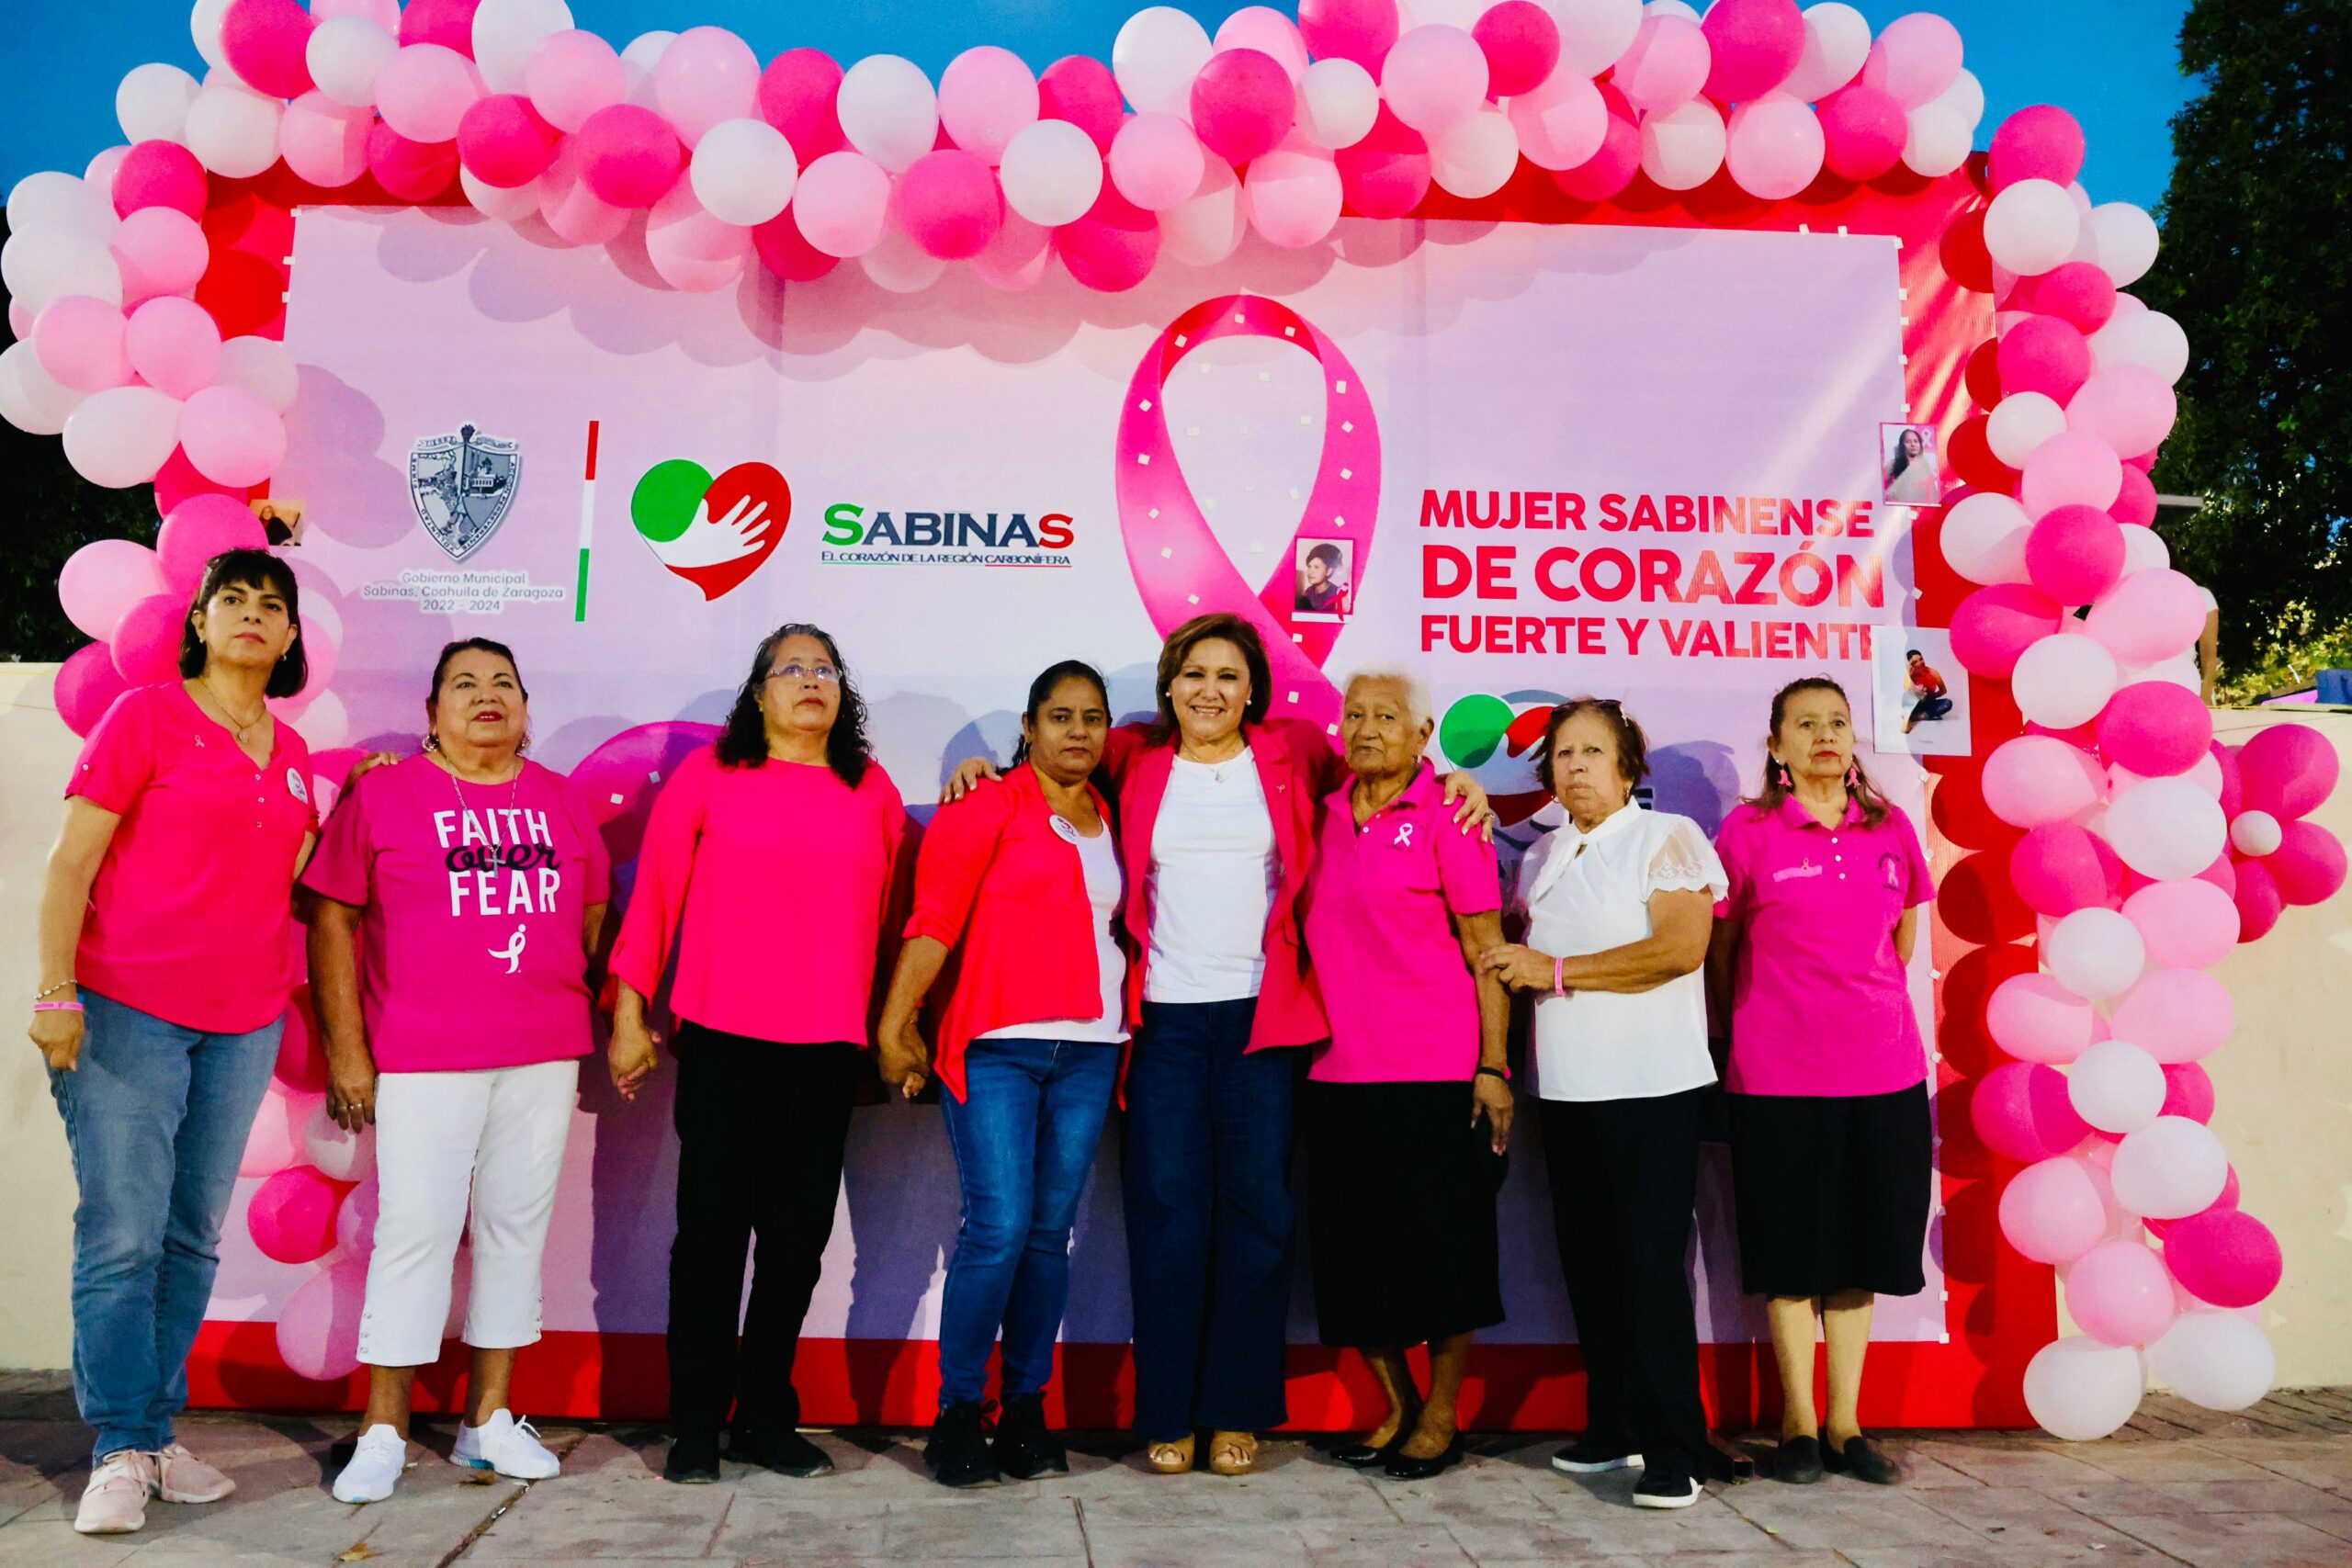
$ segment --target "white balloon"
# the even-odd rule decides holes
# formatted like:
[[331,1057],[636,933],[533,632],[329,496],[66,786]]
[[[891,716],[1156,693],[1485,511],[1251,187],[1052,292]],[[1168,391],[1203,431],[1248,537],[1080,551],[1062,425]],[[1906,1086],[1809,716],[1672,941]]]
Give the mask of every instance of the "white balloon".
[[1487,7],[1486,0],[1397,0],[1400,34],[1420,25],[1438,24],[1470,29]]
[[1869,50],[1871,35],[1868,20],[1855,8],[1838,0],[1827,0],[1804,9],[1804,45],[1796,68],[1776,89],[1814,103],[1849,84],[1859,73]]
[[2194,1404],[2218,1411],[2242,1410],[2256,1403],[2269,1392],[2277,1373],[2275,1353],[2262,1327],[2232,1311],[2211,1309],[2184,1312],[2145,1352],[2150,1380]]
[[116,116],[128,141],[134,143],[149,141],[179,141],[183,135],[187,111],[200,87],[192,74],[175,65],[153,62],[131,69],[119,85],[115,100]]
[[2161,1111],[2167,1089],[2163,1068],[2149,1053],[2134,1043],[2110,1039],[2089,1045],[2067,1069],[2069,1096],[2075,1111],[2094,1128],[2111,1134],[2127,1134],[2150,1124]]
[[474,209],[488,217],[503,221],[515,222],[538,213],[542,191],[540,181],[536,178],[518,187],[503,187],[488,185],[461,164],[458,173],[459,187]]
[[130,385],[100,391],[83,400],[65,420],[62,439],[69,462],[83,478],[103,488],[122,489],[150,481],[176,445],[181,402],[153,388]]
[[1995,455],[2011,468],[2018,468],[2040,445],[2067,429],[2065,411],[2046,393],[2028,391],[2007,395],[1993,410],[1987,420],[1986,439]]
[[264,173],[277,160],[277,135],[284,104],[248,88],[222,84],[205,86],[198,95],[187,116],[186,144],[206,169],[227,178],[250,178]]
[[644,236],[648,259],[663,280],[681,292],[709,293],[735,283],[752,261],[752,242],[746,227],[729,224],[704,209],[689,182],[679,182],[649,211]]
[[2092,906],[2074,911],[2055,921],[2043,944],[2043,958],[2055,980],[2077,996],[2092,1001],[2123,994],[2139,979],[2145,965],[2145,943],[2136,925],[2119,911]]
[[71,295],[87,295],[119,306],[123,300],[119,267],[105,240],[62,229],[41,229],[12,235],[0,251],[0,276],[12,300],[35,316],[56,299]]
[[2105,835],[2126,866],[2154,880],[2174,880],[2197,875],[2222,855],[2227,840],[2227,824],[2219,803],[2186,778],[2150,778],[2119,795],[2109,804]]
[[1247,226],[1240,180],[1231,166],[1221,158],[1206,159],[1201,183],[1192,197],[1159,215],[1162,253],[1181,264],[1194,266],[1211,266],[1225,261],[1238,248]]
[[190,33],[198,53],[210,65],[217,68],[226,68],[227,57],[220,37],[221,25],[233,0],[195,0],[190,15]]
[[62,171],[41,171],[25,176],[7,193],[6,216],[12,239],[40,231],[55,231],[105,243],[111,238],[117,220],[109,189]]
[[1191,121],[1190,94],[1193,82],[1213,53],[1213,43],[1201,24],[1189,14],[1167,6],[1153,6],[1137,12],[1120,28],[1112,49],[1113,73],[1125,98],[1137,113],[1164,111]]
[[1334,151],[1353,145],[1368,132],[1378,116],[1379,88],[1369,72],[1353,61],[1335,57],[1313,62],[1299,79],[1295,125],[1316,145]]
[[639,35],[621,51],[620,58],[624,66],[625,101],[660,112],[654,73],[661,60],[678,35],[673,31],[656,29]]
[[1606,138],[1609,118],[1606,103],[1592,81],[1575,73],[1555,69],[1541,85],[1509,100],[1504,107],[1519,137],[1521,153],[1539,167],[1555,171],[1577,167],[1597,153]]
[[2145,1127],[2127,1134],[2117,1146],[2110,1173],[2117,1200],[2125,1209],[2146,1219],[2178,1219],[2201,1211],[2218,1200],[2226,1183],[2229,1161],[2217,1137],[2205,1126],[2183,1115],[2160,1115]]
[[2031,529],[2031,520],[2014,498],[1996,491],[1979,491],[1962,498],[1947,510],[1940,536],[1941,549],[1948,564],[1967,580],[1982,584],[2030,581],[2024,548]]
[[2092,208],[2086,223],[2096,235],[2100,262],[2119,288],[2126,288],[2145,275],[2155,262],[2160,242],[2159,231],[2148,212],[2132,203],[2111,202]]
[[2021,276],[2038,276],[2064,263],[2075,246],[2082,225],[2082,215],[2065,188],[2045,179],[2029,179],[2017,182],[1996,195],[1985,211],[1984,224],[1985,246],[1995,261]]
[[2114,694],[2119,677],[2117,663],[2107,649],[2086,635],[2064,632],[2043,637],[2028,647],[2019,658],[2011,677],[2012,691],[2022,716],[2053,729],[2069,729],[2093,719]]
[[1086,214],[1098,197],[1104,176],[1102,157],[1091,137],[1081,128],[1062,119],[1041,119],[1024,127],[1007,143],[999,175],[1008,207],[1029,221],[1049,228],[1069,223]]
[[489,94],[520,94],[526,90],[525,73],[531,55],[548,36],[574,28],[572,14],[563,0],[481,0],[473,17],[471,38],[473,58]]
[[1985,105],[1984,94],[1978,78],[1970,71],[1962,68],[1951,86],[1926,106],[1947,109],[1959,117],[1973,130],[1982,119]]
[[375,1165],[374,1129],[369,1125],[355,1135],[334,1121],[323,1099],[310,1112],[302,1131],[304,1149],[311,1164],[331,1180],[358,1182],[373,1173]]
[[2257,858],[2276,852],[2283,841],[2283,829],[2276,816],[2262,810],[2245,810],[2230,824],[2230,842],[2243,854]]
[[1635,39],[1643,17],[1642,0],[1544,0],[1561,36],[1558,69],[1590,78],[1615,64]]
[[926,289],[944,273],[946,262],[923,251],[896,220],[889,222],[879,243],[858,258],[868,277],[879,287],[893,293],[912,294]]
[[1701,12],[1687,0],[1648,0],[1643,8],[1645,17],[1665,15],[1677,17],[1698,24],[1702,20]]
[[393,33],[364,17],[342,16],[319,23],[306,45],[306,64],[319,91],[346,107],[371,107],[377,74],[401,46]]
[[2132,1347],[2111,1347],[2085,1336],[2070,1336],[2044,1346],[2030,1359],[2023,1379],[2023,1394],[2032,1418],[2053,1436],[2069,1441],[2091,1441],[2109,1436],[2132,1416],[2144,1388],[2139,1351]]
[[1964,164],[1973,146],[1973,126],[1951,107],[1931,103],[1909,112],[1907,134],[1901,159],[1907,169],[1925,177],[1938,177],[1953,173]]
[[1641,121],[1641,167],[1655,184],[1667,190],[1689,190],[1703,184],[1721,167],[1727,142],[1727,130],[1720,111],[1704,96],[1693,98],[1664,115],[1646,115]]
[[2175,320],[2165,313],[2143,310],[2127,314],[2120,311],[2088,338],[2095,373],[2122,365],[2136,365],[2155,372],[2169,383],[2177,383],[2187,369],[2191,352],[2185,333]]
[[1455,196],[1473,199],[1493,194],[1509,180],[1518,163],[1520,149],[1517,132],[1503,110],[1487,105],[1476,110],[1468,118],[1436,136],[1430,143],[1431,178],[1440,187]]
[[16,427],[32,434],[53,435],[62,432],[66,419],[85,396],[55,381],[40,364],[31,343],[19,341],[0,351],[0,416]]
[[2121,529],[2125,544],[2124,563],[2121,575],[2129,576],[2138,571],[2168,568],[2170,563],[2168,547],[2161,536],[2151,527],[2136,525],[2124,525]]
[[216,378],[217,384],[239,387],[254,394],[281,414],[290,407],[299,390],[299,374],[289,351],[281,341],[251,335],[230,338],[222,343]]
[[784,210],[797,181],[797,161],[786,137],[766,120],[746,118],[720,121],[706,131],[692,154],[689,175],[695,196],[710,214],[728,223],[749,227],[766,222]]
[[837,92],[837,112],[843,132],[853,147],[895,175],[934,147],[938,128],[936,95],[931,81],[912,62],[895,55],[870,55],[849,68]]

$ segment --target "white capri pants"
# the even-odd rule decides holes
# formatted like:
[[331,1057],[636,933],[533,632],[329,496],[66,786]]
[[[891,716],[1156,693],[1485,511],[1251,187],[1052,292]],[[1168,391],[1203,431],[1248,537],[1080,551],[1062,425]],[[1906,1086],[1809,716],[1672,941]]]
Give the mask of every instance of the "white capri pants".
[[384,1072],[377,1083],[376,1156],[380,1197],[359,1337],[359,1359],[375,1366],[413,1367],[436,1362],[450,1307],[457,1249],[471,1202],[472,1270],[462,1340],[478,1350],[520,1348],[540,1338],[542,1255],[577,1094],[578,1058],[475,1072]]

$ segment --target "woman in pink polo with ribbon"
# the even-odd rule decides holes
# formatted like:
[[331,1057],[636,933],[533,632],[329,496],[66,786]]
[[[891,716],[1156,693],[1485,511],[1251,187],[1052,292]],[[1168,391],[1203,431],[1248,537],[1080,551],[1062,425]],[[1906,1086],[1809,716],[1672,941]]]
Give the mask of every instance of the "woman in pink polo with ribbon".
[[[1861,1436],[1857,1410],[1875,1294],[1911,1295],[1924,1289],[1923,1250],[1930,1199],[1932,1147],[1925,1048],[1905,976],[1917,938],[1918,907],[1934,897],[1931,874],[1911,821],[1876,792],[1858,761],[1850,705],[1836,682],[1819,676],[1791,682],[1773,698],[1763,790],[1727,817],[1716,842],[1728,881],[1708,963],[1718,1015],[1730,1018],[1729,1122],[1744,1288],[1765,1297],[1783,1391],[1783,1421],[1774,1474],[1788,1483],[1817,1482],[1826,1468],[1883,1485],[1900,1480],[1895,1465]],[[1815,1314],[1826,1342],[1828,1422],[1818,1422],[1815,1399]]]

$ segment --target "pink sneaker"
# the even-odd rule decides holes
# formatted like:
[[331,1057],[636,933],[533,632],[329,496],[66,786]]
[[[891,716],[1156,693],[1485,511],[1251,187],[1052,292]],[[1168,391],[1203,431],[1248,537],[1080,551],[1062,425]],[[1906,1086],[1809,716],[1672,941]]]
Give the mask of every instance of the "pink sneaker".
[[153,1454],[157,1478],[156,1492],[163,1501],[175,1504],[206,1504],[221,1501],[237,1489],[233,1480],[176,1442]]
[[106,1456],[93,1472],[79,1503],[74,1522],[75,1531],[87,1535],[128,1533],[141,1529],[144,1522],[144,1504],[157,1479],[153,1460],[147,1454],[125,1449]]

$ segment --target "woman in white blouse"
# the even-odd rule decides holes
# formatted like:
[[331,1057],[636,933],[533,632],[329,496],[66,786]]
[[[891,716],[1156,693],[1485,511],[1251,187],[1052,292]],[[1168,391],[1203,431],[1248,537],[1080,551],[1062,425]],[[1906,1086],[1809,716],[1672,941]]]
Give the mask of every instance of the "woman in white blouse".
[[1643,1466],[1635,1505],[1668,1509],[1694,1504],[1713,1464],[1698,1378],[1695,1319],[1684,1259],[1692,1230],[1702,1090],[1713,1082],[1702,969],[1725,875],[1705,833],[1689,818],[1642,809],[1631,797],[1647,770],[1644,735],[1615,701],[1578,697],[1552,710],[1537,773],[1569,818],[1524,859],[1518,886],[1527,920],[1526,944],[1493,948],[1481,963],[1516,989],[1535,993],[1537,1088],[1558,1244],[1589,1385],[1586,1433],[1552,1461],[1571,1474]]

